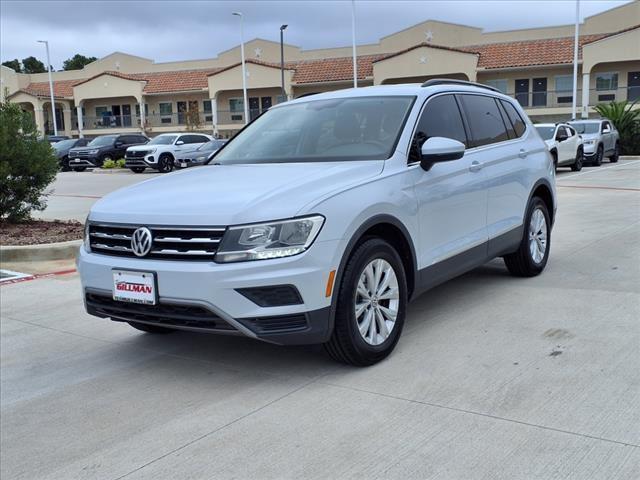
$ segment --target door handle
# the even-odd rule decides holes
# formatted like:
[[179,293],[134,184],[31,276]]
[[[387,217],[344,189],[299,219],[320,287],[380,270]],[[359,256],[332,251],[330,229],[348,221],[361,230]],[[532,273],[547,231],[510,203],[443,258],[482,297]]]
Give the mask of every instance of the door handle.
[[480,171],[483,167],[483,164],[477,161],[473,161],[470,165],[469,167],[469,171],[472,172],[476,172]]
[[524,159],[525,158],[527,157],[528,153],[525,149],[520,149],[518,155],[519,157]]

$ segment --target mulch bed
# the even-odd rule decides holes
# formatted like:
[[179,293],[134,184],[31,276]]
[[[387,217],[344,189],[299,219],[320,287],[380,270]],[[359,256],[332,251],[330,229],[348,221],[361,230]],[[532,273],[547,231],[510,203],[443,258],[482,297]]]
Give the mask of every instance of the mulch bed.
[[0,222],[0,245],[7,246],[29,245],[51,243],[73,240],[82,239],[84,226],[81,222],[73,221],[63,221],[57,220],[51,221],[35,220],[25,221],[26,222],[15,223]]

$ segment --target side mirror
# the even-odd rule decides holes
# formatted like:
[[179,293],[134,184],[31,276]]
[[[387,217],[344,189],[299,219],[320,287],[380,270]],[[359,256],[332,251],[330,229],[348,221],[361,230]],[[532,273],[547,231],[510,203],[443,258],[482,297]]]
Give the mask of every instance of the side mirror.
[[177,145],[183,145],[184,143],[184,141],[180,140],[179,140],[174,144]]
[[431,137],[422,144],[421,151],[421,167],[428,172],[435,163],[457,160],[464,156],[465,148],[464,144],[456,140],[443,137]]

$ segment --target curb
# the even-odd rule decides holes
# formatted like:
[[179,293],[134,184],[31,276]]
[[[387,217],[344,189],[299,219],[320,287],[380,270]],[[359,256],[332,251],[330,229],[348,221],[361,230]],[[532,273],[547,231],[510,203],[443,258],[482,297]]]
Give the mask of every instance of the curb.
[[74,259],[76,256],[83,241],[83,239],[56,243],[32,245],[18,246],[0,246],[0,262],[15,262],[19,261],[28,262],[56,260]]
[[122,168],[105,169],[99,168],[94,168],[91,173],[98,174],[118,174],[131,173],[130,169]]

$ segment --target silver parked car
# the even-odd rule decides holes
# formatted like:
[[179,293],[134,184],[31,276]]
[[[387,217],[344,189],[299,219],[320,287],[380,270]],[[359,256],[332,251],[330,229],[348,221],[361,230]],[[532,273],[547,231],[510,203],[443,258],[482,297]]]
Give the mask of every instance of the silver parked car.
[[227,140],[219,139],[215,139],[203,144],[196,149],[193,149],[188,151],[177,153],[174,163],[176,168],[185,168],[203,165],[211,159],[215,153],[227,143]]
[[178,329],[245,336],[276,344],[323,343],[333,359],[356,365],[370,365],[383,359],[395,348],[403,329],[408,301],[430,288],[500,256],[513,275],[528,277],[540,274],[547,263],[556,208],[555,170],[550,152],[517,102],[492,88],[453,80],[431,80],[422,85],[386,85],[323,93],[274,106],[235,136],[205,167],[143,182],[112,193],[94,204],[86,222],[85,240],[78,261],[86,310],[94,316],[125,322],[144,332],[165,333]]
[[606,119],[600,119],[573,121],[567,122],[582,136],[585,161],[591,163],[596,166],[600,166],[604,157],[608,157],[610,162],[614,163],[618,161],[620,153],[620,142],[619,133],[611,121]]

